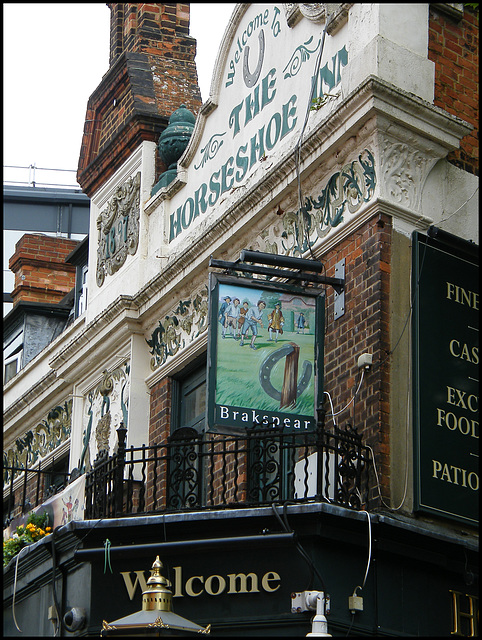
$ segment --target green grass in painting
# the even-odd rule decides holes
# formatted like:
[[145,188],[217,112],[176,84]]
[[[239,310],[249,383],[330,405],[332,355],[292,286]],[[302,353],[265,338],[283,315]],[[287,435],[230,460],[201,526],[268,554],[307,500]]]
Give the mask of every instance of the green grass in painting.
[[[268,396],[261,386],[259,378],[260,367],[265,358],[271,353],[280,347],[292,341],[300,346],[300,355],[298,368],[298,380],[301,376],[303,362],[307,360],[313,362],[313,335],[301,334],[294,332],[286,332],[279,338],[277,343],[268,341],[267,329],[262,329],[255,342],[256,350],[250,349],[251,334],[245,338],[244,346],[240,347],[240,340],[234,340],[230,335],[223,340],[218,334],[216,404],[249,408],[260,410],[308,415],[314,415],[314,365],[310,382],[307,388],[297,400],[296,406],[292,408],[285,407],[280,409],[279,402]],[[285,359],[283,358],[274,365],[271,375],[271,382],[275,389],[281,391],[283,383]]]

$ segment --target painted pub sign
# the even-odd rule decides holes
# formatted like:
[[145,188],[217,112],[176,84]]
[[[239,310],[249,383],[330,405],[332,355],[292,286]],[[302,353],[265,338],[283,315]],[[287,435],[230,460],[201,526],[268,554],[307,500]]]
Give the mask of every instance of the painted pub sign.
[[415,232],[413,247],[413,284],[415,293],[413,331],[414,375],[414,413],[415,491],[416,509],[471,524],[478,524],[479,486],[479,409],[479,353],[478,339],[479,295],[478,258],[474,251],[470,253]]
[[281,284],[210,274],[210,319],[208,357],[208,430],[221,433],[244,434],[247,429],[277,427],[293,433],[313,431],[316,427],[316,411],[323,393],[322,384],[323,339],[324,333],[324,294],[319,291],[315,293]]

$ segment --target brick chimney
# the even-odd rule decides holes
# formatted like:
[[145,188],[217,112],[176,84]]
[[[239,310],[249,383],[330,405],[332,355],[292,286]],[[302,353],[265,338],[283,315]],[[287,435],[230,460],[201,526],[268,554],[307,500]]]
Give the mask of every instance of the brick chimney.
[[16,243],[15,252],[9,261],[9,268],[15,273],[15,286],[11,294],[14,306],[21,301],[25,302],[58,303],[75,285],[75,265],[65,264],[65,259],[74,248],[78,245],[78,241],[38,234],[26,234]]
[[[111,12],[109,69],[99,85],[89,99],[79,160],[77,179],[84,192],[91,197],[96,190],[105,183],[144,140],[158,142],[160,134],[167,125],[170,115],[183,103],[196,115],[202,105],[195,62],[196,41],[189,36],[190,4],[164,3],[160,4],[106,3]],[[161,171],[167,167],[157,167]]]

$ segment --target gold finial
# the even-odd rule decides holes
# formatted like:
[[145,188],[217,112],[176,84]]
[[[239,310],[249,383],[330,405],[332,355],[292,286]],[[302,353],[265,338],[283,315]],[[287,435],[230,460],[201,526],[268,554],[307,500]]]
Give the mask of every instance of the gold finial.
[[165,611],[171,611],[172,593],[169,589],[171,584],[165,577],[161,575],[160,570],[164,567],[158,555],[152,566],[151,572],[151,576],[147,581],[147,587],[142,596],[142,606],[144,611],[150,611],[154,610]]

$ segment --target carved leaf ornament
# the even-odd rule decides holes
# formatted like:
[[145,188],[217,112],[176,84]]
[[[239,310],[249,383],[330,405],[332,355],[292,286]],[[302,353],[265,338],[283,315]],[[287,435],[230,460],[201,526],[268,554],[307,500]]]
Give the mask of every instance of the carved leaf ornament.
[[283,231],[281,235],[282,252],[286,255],[301,255],[320,238],[324,237],[333,228],[344,222],[344,213],[354,214],[362,205],[370,200],[373,196],[376,184],[375,162],[372,153],[365,149],[358,159],[343,166],[342,170],[332,175],[318,197],[307,196],[303,205],[297,212],[289,211],[282,216]]
[[[5,468],[14,466],[22,468],[31,468],[37,461],[53,451],[69,438],[71,433],[72,398],[63,404],[52,408],[45,419],[38,423],[36,427],[28,431],[23,437],[17,438],[13,446],[3,453],[4,462],[4,484],[11,480],[11,472]],[[22,472],[16,471],[15,478]]]
[[150,340],[146,340],[152,356],[150,362],[151,370],[154,370],[166,362],[167,358],[176,354],[195,339],[207,328],[208,304],[208,289],[205,287],[191,299],[179,302],[177,307],[171,316],[166,316],[164,321],[160,322],[152,334]]

